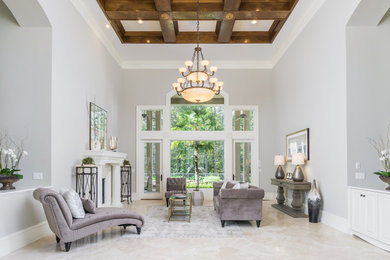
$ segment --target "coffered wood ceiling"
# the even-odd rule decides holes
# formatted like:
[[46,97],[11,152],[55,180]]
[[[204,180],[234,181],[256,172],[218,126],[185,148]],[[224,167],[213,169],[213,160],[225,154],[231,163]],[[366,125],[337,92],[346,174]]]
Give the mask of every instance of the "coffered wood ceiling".
[[[160,44],[167,43],[171,44],[178,43],[196,43],[196,31],[179,31],[178,21],[192,21],[196,20],[196,0],[97,0],[97,1],[116,33],[122,43],[134,44],[141,43],[151,43]],[[216,21],[215,30],[211,31],[200,31],[200,43],[237,43],[241,44],[266,43],[272,43],[293,10],[298,0],[200,0],[200,20],[212,21]],[[268,30],[264,31],[253,30],[251,31],[234,31],[234,25],[237,20],[250,21],[256,21],[269,20],[273,21]],[[144,30],[125,31],[122,21],[139,21],[159,21],[161,30],[156,31]]]

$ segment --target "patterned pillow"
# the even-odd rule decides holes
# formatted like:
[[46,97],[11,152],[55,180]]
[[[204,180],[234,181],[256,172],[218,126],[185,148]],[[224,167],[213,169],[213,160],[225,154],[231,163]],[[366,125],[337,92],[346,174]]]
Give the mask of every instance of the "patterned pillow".
[[79,196],[75,191],[71,189],[67,190],[62,189],[60,192],[67,204],[70,210],[73,217],[74,218],[83,218],[85,217],[85,213],[82,202]]

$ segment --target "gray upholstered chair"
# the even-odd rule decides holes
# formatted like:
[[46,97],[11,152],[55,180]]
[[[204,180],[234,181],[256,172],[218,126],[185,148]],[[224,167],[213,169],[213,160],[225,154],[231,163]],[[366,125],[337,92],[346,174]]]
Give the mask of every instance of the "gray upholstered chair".
[[167,178],[167,190],[165,194],[167,208],[168,206],[169,197],[173,195],[174,194],[187,194],[186,183],[186,178]]
[[258,228],[262,219],[262,203],[264,196],[264,190],[259,188],[255,186],[250,185],[248,189],[231,189],[235,185],[229,182],[228,182],[225,189],[221,189],[223,182],[213,182],[213,197],[214,209],[218,212],[221,222],[223,228],[226,220],[255,220]]
[[144,224],[144,220],[143,216],[128,209],[120,208],[97,208],[95,214],[90,214],[86,213],[85,217],[81,219],[73,219],[69,208],[63,197],[58,193],[50,189],[42,188],[38,188],[33,193],[34,198],[42,203],[44,210],[50,229],[56,236],[57,244],[61,239],[65,244],[65,250],[69,251],[73,241],[97,232],[103,229],[115,226],[122,226],[126,229],[127,226],[136,226],[137,232],[139,235],[141,232],[141,228]]

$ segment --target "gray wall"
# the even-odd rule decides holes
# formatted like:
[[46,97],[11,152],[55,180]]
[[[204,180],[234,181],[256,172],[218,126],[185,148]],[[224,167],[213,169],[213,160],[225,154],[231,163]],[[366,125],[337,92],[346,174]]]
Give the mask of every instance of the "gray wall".
[[[274,191],[274,187],[271,187],[269,179],[274,175],[273,156],[273,119],[272,103],[271,70],[242,70],[220,69],[217,74],[218,78],[225,82],[224,91],[228,92],[231,105],[259,105],[259,154],[262,165],[262,172],[260,175],[260,185],[267,191]],[[174,69],[157,69],[153,70],[125,70],[124,73],[125,94],[121,103],[125,104],[125,108],[121,110],[121,117],[125,124],[120,130],[120,136],[127,138],[119,142],[125,142],[124,149],[129,154],[130,162],[135,166],[136,157],[135,153],[136,139],[136,105],[165,105],[166,95],[172,89],[171,84],[179,75],[178,71]]]
[[[41,5],[48,17],[53,29],[52,49],[53,55],[52,67],[53,73],[52,92],[52,184],[56,187],[75,187],[75,179],[73,174],[75,170],[75,165],[80,163],[85,151],[89,149],[89,117],[88,106],[89,102],[93,102],[108,111],[108,136],[118,136],[121,120],[119,120],[120,100],[123,87],[123,71],[70,1],[66,0],[40,0]],[[119,135],[119,140],[123,139]]]
[[[372,174],[372,172],[383,169],[381,165],[376,152],[369,143],[368,137],[377,139],[381,136],[385,136],[387,126],[390,126],[390,75],[389,71],[390,65],[390,10],[386,15],[378,26],[351,26],[347,27],[347,106],[348,124],[347,128],[348,132],[348,185],[364,187],[383,187],[386,185],[380,181],[377,175]],[[365,172],[365,180],[355,179],[355,172]],[[361,169],[355,169],[355,162],[361,162]]]
[[[1,34],[0,49],[0,132],[6,131],[16,142],[22,141],[25,150],[29,152],[28,156],[22,159],[20,166],[24,179],[16,183],[18,187],[31,185],[40,186],[49,185],[51,181],[51,28],[19,27],[13,16],[4,3],[0,0],[0,30]],[[32,172],[43,172],[43,180],[32,180]]]
[[[274,153],[285,153],[285,135],[304,128],[310,128],[310,159],[304,167],[304,171],[309,181],[317,179],[323,199],[323,211],[341,217],[346,225],[347,209],[347,169],[346,162],[347,158],[346,131],[346,89],[345,26],[355,7],[357,1],[344,1],[328,0],[322,6],[278,63],[273,70],[273,80],[275,112],[274,116],[275,128],[275,140]],[[289,164],[286,168],[293,172],[294,167]]]

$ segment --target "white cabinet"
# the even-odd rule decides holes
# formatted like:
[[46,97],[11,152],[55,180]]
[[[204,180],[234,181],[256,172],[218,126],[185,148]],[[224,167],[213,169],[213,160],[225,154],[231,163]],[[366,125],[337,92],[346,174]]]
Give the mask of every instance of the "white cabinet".
[[390,250],[390,193],[385,191],[380,191],[350,187],[349,192],[349,221],[352,233],[373,244],[386,250]]
[[379,236],[378,238],[385,243],[390,245],[390,195],[384,194],[378,194],[378,200],[379,220]]

